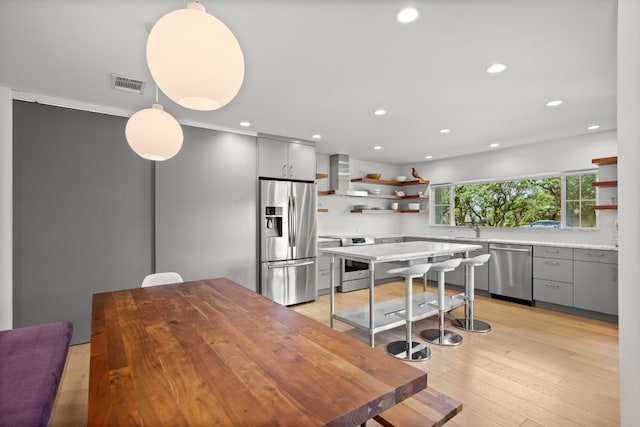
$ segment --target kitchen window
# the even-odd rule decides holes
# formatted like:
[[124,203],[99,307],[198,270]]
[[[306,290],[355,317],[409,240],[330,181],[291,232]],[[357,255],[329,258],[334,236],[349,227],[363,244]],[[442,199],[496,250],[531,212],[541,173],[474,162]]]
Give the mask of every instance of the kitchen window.
[[433,185],[431,189],[433,201],[431,223],[437,225],[548,228],[596,228],[596,215],[592,208],[596,203],[596,189],[591,185],[596,179],[596,174],[592,172],[580,172],[557,175],[499,181]]

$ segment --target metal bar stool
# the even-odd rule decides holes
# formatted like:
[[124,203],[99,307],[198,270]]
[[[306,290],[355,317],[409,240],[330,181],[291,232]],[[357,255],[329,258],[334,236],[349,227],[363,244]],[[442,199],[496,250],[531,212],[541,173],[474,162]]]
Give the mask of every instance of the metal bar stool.
[[488,332],[491,330],[491,326],[487,322],[480,320],[474,318],[474,273],[475,267],[478,267],[486,263],[489,259],[491,255],[489,254],[484,254],[471,258],[466,258],[462,260],[461,265],[465,266],[466,270],[466,293],[465,318],[460,318],[452,320],[452,325],[460,329],[461,329],[473,332]]
[[406,341],[396,341],[392,342],[387,345],[387,352],[391,355],[399,359],[407,361],[422,361],[431,358],[431,350],[423,344],[412,340],[412,319],[413,315],[412,304],[413,300],[412,287],[412,279],[425,275],[430,268],[432,264],[420,264],[411,266],[392,269],[387,273],[404,277],[406,286],[405,295]]
[[421,337],[432,344],[449,346],[458,345],[463,341],[462,336],[454,332],[444,329],[445,305],[445,273],[455,270],[461,264],[462,258],[455,258],[439,263],[435,263],[431,265],[431,270],[438,272],[438,307],[439,325],[438,329],[428,329],[421,332]]

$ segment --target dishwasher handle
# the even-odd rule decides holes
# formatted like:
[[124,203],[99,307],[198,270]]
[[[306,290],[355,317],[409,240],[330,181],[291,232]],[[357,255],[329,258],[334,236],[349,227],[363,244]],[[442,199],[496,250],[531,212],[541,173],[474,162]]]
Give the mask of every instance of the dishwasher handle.
[[530,253],[531,251],[531,249],[512,248],[498,247],[490,247],[490,250],[493,251],[493,250],[498,251],[513,252],[517,252]]

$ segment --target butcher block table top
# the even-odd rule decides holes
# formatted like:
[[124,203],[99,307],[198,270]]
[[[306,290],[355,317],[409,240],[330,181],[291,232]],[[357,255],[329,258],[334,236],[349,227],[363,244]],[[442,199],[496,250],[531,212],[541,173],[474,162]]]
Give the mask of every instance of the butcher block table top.
[[427,374],[348,336],[274,302],[227,279],[218,278],[177,284],[101,293],[93,295],[88,425],[115,426],[137,425],[156,426],[280,426],[358,425],[425,388],[427,384]]

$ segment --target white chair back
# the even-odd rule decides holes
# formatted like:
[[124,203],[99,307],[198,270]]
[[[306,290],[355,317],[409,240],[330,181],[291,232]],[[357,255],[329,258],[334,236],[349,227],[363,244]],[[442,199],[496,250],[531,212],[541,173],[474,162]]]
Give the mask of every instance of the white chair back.
[[162,272],[150,274],[145,277],[142,282],[141,287],[145,287],[178,283],[182,283],[183,281],[182,277],[178,273],[174,272]]

